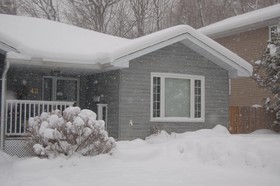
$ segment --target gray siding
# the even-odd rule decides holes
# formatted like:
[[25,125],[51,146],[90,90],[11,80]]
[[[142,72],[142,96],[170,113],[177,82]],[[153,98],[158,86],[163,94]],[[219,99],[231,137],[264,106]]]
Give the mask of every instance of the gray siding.
[[[108,104],[108,109],[107,128],[109,135],[117,139],[118,137],[119,112],[119,71],[117,70],[113,71],[95,74],[89,77],[89,84],[87,92],[87,97],[90,104],[89,108],[95,111],[97,111],[96,105],[97,103],[101,103]],[[93,96],[100,96],[100,102],[96,102]]]
[[[143,138],[149,135],[152,126],[158,126],[162,129],[168,132],[180,132],[191,131],[203,128],[211,128],[217,124],[228,126],[228,72],[198,54],[180,43],[177,43],[143,56],[131,61],[128,69],[121,70],[120,77],[120,102],[119,119],[120,123],[119,130],[119,139],[128,139]],[[205,77],[205,122],[201,123],[193,122],[178,122],[174,123],[170,122],[150,122],[150,100],[151,72],[158,72],[177,73],[193,75],[200,75]],[[132,120],[133,125],[129,124]]]

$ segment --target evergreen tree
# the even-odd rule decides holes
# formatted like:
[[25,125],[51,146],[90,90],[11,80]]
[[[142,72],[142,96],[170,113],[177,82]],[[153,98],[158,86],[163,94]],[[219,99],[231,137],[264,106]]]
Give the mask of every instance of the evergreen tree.
[[257,62],[256,61],[257,66],[255,70],[255,72],[256,72],[254,76],[257,81],[262,87],[266,87],[270,89],[275,97],[272,99],[267,99],[265,104],[268,110],[272,110],[275,111],[276,115],[276,120],[274,124],[276,125],[280,125],[280,24],[271,28],[271,38],[269,42],[266,50],[261,61]]

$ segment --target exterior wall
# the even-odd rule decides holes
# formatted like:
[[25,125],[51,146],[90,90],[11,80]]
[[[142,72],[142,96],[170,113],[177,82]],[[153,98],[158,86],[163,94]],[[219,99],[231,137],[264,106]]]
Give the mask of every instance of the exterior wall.
[[[222,38],[216,39],[216,41],[230,50],[234,52],[254,66],[254,62],[261,59],[267,45],[267,42],[269,38],[268,27],[264,27],[266,28],[262,28],[229,36]],[[265,99],[269,96],[271,97],[271,93],[267,90],[260,87],[258,85],[252,78],[237,78],[231,80],[231,87],[230,106],[251,106],[256,104],[263,105]]]
[[[97,111],[96,103],[97,104],[99,103],[108,104],[107,128],[109,135],[115,138],[116,139],[118,139],[118,135],[119,113],[119,72],[120,71],[117,70],[113,71],[95,74],[89,77],[89,84],[87,93],[88,93],[87,97],[90,104],[89,108],[95,111]],[[101,100],[96,100],[98,98]]]
[[[227,71],[219,67],[180,43],[177,43],[143,56],[131,61],[128,69],[121,70],[120,75],[120,102],[119,119],[120,123],[119,128],[119,139],[124,140],[128,139],[143,138],[151,134],[151,126],[158,126],[162,129],[168,132],[182,132],[195,130],[203,128],[211,128],[218,124],[228,126],[228,75]],[[174,123],[170,122],[150,122],[150,98],[151,92],[150,88],[151,84],[151,72],[159,72],[176,73],[205,76],[205,122],[198,123],[184,122],[178,122]]]

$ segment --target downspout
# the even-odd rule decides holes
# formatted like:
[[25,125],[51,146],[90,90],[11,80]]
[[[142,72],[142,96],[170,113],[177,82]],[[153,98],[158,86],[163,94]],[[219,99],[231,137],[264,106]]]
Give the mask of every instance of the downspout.
[[10,64],[5,58],[4,62],[6,62],[2,76],[2,90],[1,107],[1,119],[0,142],[0,150],[4,150],[4,146],[5,130],[5,119],[6,103],[6,88],[7,83],[6,81],[7,77],[7,73],[10,67]]

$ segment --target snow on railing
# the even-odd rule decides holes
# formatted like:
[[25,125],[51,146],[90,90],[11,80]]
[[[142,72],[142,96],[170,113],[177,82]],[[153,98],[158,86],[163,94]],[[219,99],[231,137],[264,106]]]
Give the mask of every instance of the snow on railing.
[[39,115],[43,112],[50,112],[57,109],[62,110],[63,110],[68,107],[74,105],[74,102],[49,101],[26,100],[25,100],[7,100],[6,103],[5,125],[6,129],[6,135],[9,136],[23,136],[27,134],[27,131],[28,121],[30,117],[38,116]]

